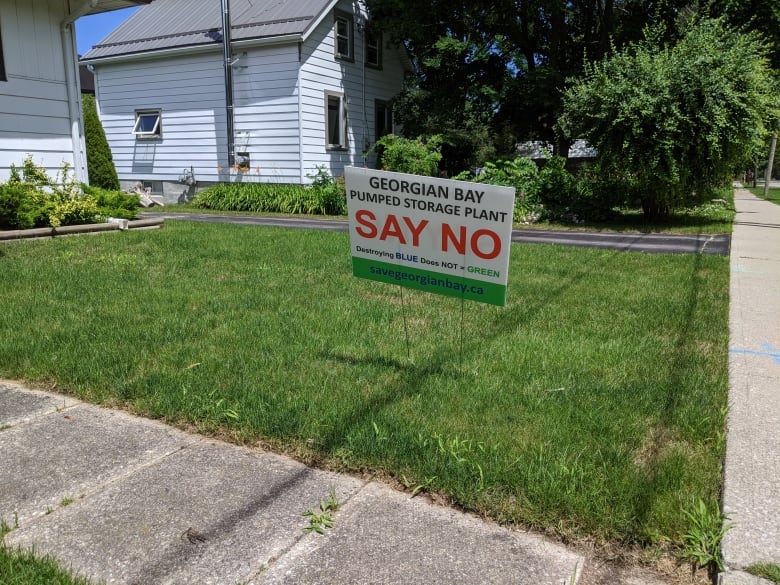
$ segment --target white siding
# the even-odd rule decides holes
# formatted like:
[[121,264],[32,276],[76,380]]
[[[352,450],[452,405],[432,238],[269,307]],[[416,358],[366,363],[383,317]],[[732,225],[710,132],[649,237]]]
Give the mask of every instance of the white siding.
[[60,26],[66,15],[65,3],[61,0],[0,0],[0,25],[2,32],[4,62],[8,80],[0,83],[0,182],[7,180],[11,164],[19,166],[28,154],[32,154],[34,161],[47,169],[53,177],[64,162],[74,165],[74,151],[71,131],[62,37]]
[[[348,164],[363,165],[362,152],[374,142],[374,103],[376,99],[389,100],[400,91],[404,74],[397,53],[385,47],[384,69],[363,68],[363,36],[355,26],[355,62],[351,63],[336,61],[333,48],[333,14],[324,19],[299,50],[298,44],[234,48],[234,58],[238,58],[233,70],[235,151],[249,153],[250,168],[246,173],[227,170],[227,142],[222,51],[176,56],[167,56],[96,64],[96,84],[100,115],[121,181],[176,181],[191,165],[198,182],[226,181],[309,182],[306,174],[313,174],[317,165],[323,165],[335,176],[343,174],[343,167]],[[347,151],[328,151],[325,147],[325,90],[343,92],[347,101],[349,134]],[[158,140],[137,140],[132,133],[135,110],[159,108],[162,112],[162,138]],[[339,8],[349,12],[352,4],[344,0]]]
[[[302,149],[304,164],[302,181],[306,181],[305,175],[314,172],[315,166],[324,165],[334,177],[342,175],[344,166],[352,165],[359,166],[375,164],[373,156],[366,160],[362,155],[376,140],[375,134],[374,105],[376,100],[387,101],[396,96],[402,88],[404,73],[397,51],[385,42],[383,49],[383,68],[378,70],[370,67],[364,67],[364,33],[358,28],[359,16],[354,17],[354,62],[335,59],[334,54],[333,16],[326,17],[307,40],[302,49],[303,61],[301,68],[301,132],[303,144]],[[348,141],[346,150],[327,150],[326,145],[326,117],[324,96],[326,91],[342,92],[346,98],[347,112]],[[338,4],[337,9],[346,12],[351,12],[352,3],[345,0]]]
[[[202,181],[218,181],[226,172],[220,173],[218,166],[227,167],[225,102],[221,52],[175,57],[160,60],[148,60],[95,65],[96,90],[100,115],[120,181],[176,181],[185,169],[193,168],[196,179]],[[132,134],[136,110],[157,109],[161,110],[162,138],[158,140],[141,140]]]
[[238,66],[233,71],[236,139],[235,144],[236,152],[249,152],[251,169],[243,180],[292,183],[299,182],[300,160],[297,73],[299,61],[297,45],[250,48],[244,56],[241,51],[234,51],[234,57],[239,57]]

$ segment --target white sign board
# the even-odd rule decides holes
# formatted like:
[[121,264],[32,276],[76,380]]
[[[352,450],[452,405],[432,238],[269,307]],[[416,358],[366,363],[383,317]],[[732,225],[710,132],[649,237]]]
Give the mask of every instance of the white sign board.
[[430,292],[463,298],[501,306],[505,305],[515,192],[513,188],[351,167],[346,167],[345,173],[353,272],[355,276]]

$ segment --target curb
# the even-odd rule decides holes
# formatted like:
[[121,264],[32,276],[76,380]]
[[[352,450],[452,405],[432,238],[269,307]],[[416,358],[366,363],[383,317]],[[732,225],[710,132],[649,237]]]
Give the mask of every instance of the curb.
[[22,230],[14,230],[0,231],[0,242],[27,239],[51,238],[76,234],[89,233],[97,233],[111,231],[122,231],[134,229],[158,229],[164,226],[164,218],[152,218],[127,221],[116,221],[94,224],[64,226],[56,228],[37,228]]

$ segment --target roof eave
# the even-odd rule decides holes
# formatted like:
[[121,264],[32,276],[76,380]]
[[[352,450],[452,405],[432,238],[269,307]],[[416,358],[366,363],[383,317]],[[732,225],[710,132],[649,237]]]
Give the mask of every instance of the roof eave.
[[338,3],[338,0],[331,0],[321,11],[321,12],[312,19],[307,27],[303,32],[301,36],[301,41],[306,41],[323,20],[328,16]]
[[[103,63],[112,63],[152,59],[173,56],[222,51],[222,43],[215,43],[183,46],[134,52],[91,58],[81,58],[82,63],[95,65]],[[246,48],[290,44],[296,44],[302,41],[302,34],[291,34],[278,36],[236,40],[231,43],[234,48]]]

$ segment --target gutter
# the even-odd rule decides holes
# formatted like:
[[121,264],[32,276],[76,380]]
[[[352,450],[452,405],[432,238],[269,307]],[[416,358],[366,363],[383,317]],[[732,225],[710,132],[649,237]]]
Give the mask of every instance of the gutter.
[[80,98],[80,87],[74,22],[82,16],[88,13],[97,6],[99,0],[89,0],[81,3],[76,9],[71,11],[60,24],[60,33],[63,53],[66,87],[73,154],[74,177],[76,181],[88,184],[89,180],[86,160],[85,145]]
[[[196,54],[223,50],[222,43],[208,43],[210,44],[189,45],[185,46],[106,56],[82,59],[81,62],[94,64],[123,62],[159,58],[157,57]],[[239,48],[247,48],[278,45],[294,44],[302,41],[302,34],[291,34],[279,36],[232,41],[232,47]]]

